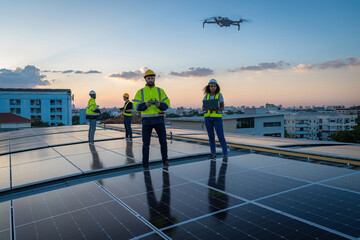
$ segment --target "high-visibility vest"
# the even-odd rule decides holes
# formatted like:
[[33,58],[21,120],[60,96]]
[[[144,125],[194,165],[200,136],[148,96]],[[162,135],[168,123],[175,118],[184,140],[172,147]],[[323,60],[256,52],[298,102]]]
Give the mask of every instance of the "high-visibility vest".
[[[204,117],[222,117],[222,111],[212,111],[208,110],[205,114],[204,112]],[[218,101],[220,94],[221,93],[217,93],[215,96],[215,100],[216,98]],[[209,100],[210,96],[209,92],[206,96],[206,100]]]
[[125,104],[123,114],[125,116],[132,116],[132,112],[130,113],[126,113],[125,111],[127,106],[130,102],[131,101],[127,101]]
[[[166,94],[164,90],[160,88],[155,86],[151,88],[147,86],[145,86],[145,87],[137,91],[137,92],[134,99],[133,98],[134,109],[136,109],[137,104],[142,103],[144,103],[150,100],[156,100],[160,102],[165,103],[170,107],[170,101]],[[149,107],[144,111],[141,111],[141,118],[150,117],[164,116],[164,112],[159,109],[156,105],[152,105]]]
[[86,110],[86,115],[91,117],[95,117],[99,115],[100,114],[93,111],[97,108],[97,106],[94,98],[90,98],[88,102],[88,104]]

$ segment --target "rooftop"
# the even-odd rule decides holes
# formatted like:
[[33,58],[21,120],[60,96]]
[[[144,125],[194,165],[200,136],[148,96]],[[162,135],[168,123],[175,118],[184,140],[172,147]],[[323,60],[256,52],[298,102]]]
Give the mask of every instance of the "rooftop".
[[23,117],[10,113],[0,113],[0,124],[20,123],[32,123],[33,121],[29,119]]
[[43,89],[33,88],[0,88],[0,92],[40,92],[62,92],[71,93],[71,89],[47,89],[41,88]]
[[[360,145],[289,139],[228,134],[226,138],[231,149],[229,158],[208,159],[209,148],[206,144],[206,132],[186,129],[167,128],[168,133],[172,132],[172,139],[168,140],[170,167],[162,169],[159,142],[153,138],[150,147],[150,171],[143,172],[141,166],[142,148],[140,135],[130,141],[125,140],[122,125],[109,125],[105,128],[97,127],[94,145],[86,143],[88,126],[67,126],[47,128],[34,128],[0,134],[0,239],[140,239],[280,239],[355,239],[360,237],[360,183]],[[134,133],[140,133],[140,126],[134,125]]]

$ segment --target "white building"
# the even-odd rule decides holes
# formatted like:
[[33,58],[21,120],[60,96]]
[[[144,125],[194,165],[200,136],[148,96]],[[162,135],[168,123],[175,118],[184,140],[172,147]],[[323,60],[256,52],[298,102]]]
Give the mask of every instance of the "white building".
[[[258,136],[263,136],[284,137],[284,114],[235,114],[233,115],[223,115],[223,124],[224,132],[228,132],[244,134]],[[201,129],[206,130],[204,122],[204,117],[181,117],[177,118],[170,118],[169,120],[171,126],[176,127],[194,129]]]
[[289,114],[285,115],[285,130],[291,137],[295,138],[317,140],[330,140],[330,135],[340,131],[350,130],[356,125],[355,121],[357,117],[356,115],[346,115],[334,113],[297,113],[293,114]]
[[68,125],[72,125],[72,114],[71,110],[72,96],[70,89],[32,89],[10,88],[0,88],[0,113],[12,113],[32,120],[36,120],[38,119],[44,122],[48,122],[52,127],[60,124]]

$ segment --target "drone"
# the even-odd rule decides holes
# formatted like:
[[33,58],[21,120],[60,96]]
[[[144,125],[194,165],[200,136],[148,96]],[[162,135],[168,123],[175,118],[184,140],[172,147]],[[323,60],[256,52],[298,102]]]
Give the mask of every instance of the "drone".
[[226,17],[222,17],[221,16],[217,17],[214,17],[206,19],[203,22],[203,29],[205,25],[205,23],[209,23],[210,24],[215,23],[219,25],[221,27],[228,27],[232,25],[238,26],[238,30],[240,30],[240,23],[248,21],[248,20],[240,18],[240,20],[236,21],[230,20],[230,19]]

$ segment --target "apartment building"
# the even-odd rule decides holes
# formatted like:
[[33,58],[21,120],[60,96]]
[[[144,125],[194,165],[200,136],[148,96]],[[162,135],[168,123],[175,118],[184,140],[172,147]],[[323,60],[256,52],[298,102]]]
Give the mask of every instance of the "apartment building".
[[72,116],[71,112],[72,94],[70,89],[39,89],[5,88],[0,88],[0,113],[12,113],[25,118],[33,120],[40,120],[44,122],[48,122],[51,126],[56,126],[60,124],[68,125],[72,125]]
[[355,121],[357,117],[356,115],[345,115],[337,113],[290,113],[285,115],[285,130],[290,137],[303,139],[318,140],[330,140],[330,135],[340,131],[350,130],[356,125]]

